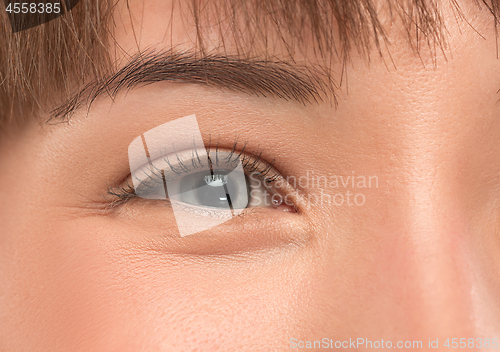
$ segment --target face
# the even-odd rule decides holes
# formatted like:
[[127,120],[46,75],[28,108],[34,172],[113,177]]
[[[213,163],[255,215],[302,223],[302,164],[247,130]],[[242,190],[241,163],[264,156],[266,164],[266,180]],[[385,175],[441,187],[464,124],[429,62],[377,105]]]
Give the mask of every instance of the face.
[[[446,49],[434,52],[423,44],[420,56],[413,52],[399,24],[389,28],[390,47],[380,56],[373,51],[368,65],[363,55],[354,52],[345,67],[337,60],[330,65],[332,79],[340,84],[335,90],[337,106],[329,89],[318,101],[303,102],[227,88],[224,84],[177,83],[167,79],[96,99],[90,107],[77,109],[68,123],[48,124],[30,123],[0,140],[0,326],[0,349],[8,351],[250,351],[261,350],[286,351],[316,340],[333,347],[336,341],[357,340],[357,350],[371,350],[364,340],[395,344],[421,341],[424,349],[439,338],[439,350],[451,338],[476,338],[472,348],[493,347],[500,330],[500,150],[497,143],[500,130],[498,97],[500,66],[496,54],[495,30],[489,12],[464,2],[459,4],[470,24],[457,20],[450,4],[441,6],[448,33]],[[252,204],[231,219],[188,236],[180,236],[172,204],[164,200],[123,196],[131,179],[129,144],[148,131],[193,114],[209,157],[238,153],[247,181],[254,177],[256,186],[233,190],[238,196],[257,190],[254,197],[288,196],[286,203]],[[118,70],[139,52],[196,52],[196,34],[187,3],[131,0],[129,6],[120,3],[114,14]],[[206,51],[215,57],[237,57],[243,47],[228,37],[219,37],[220,26],[207,11],[208,26],[203,27]],[[254,58],[274,62],[292,60],[286,47],[269,30],[269,43],[242,44]],[[293,73],[322,67],[325,60],[312,47],[302,46],[295,49]],[[175,176],[186,187],[208,174],[206,169]],[[281,186],[271,186],[267,196],[260,195],[272,175]],[[211,182],[220,182],[226,171],[220,166]],[[206,217],[195,213],[193,222]],[[254,161],[260,167],[248,171]],[[318,73],[319,84],[327,78]]]

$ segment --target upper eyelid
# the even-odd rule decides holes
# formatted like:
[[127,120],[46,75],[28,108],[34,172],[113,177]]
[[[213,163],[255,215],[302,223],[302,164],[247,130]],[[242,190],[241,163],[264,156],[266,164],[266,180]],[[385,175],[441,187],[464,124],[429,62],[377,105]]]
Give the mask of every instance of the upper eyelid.
[[[269,182],[273,182],[279,178],[281,174],[274,166],[276,160],[274,158],[270,163],[262,158],[263,150],[261,150],[257,153],[246,152],[248,141],[245,141],[240,150],[238,150],[238,136],[230,149],[225,147],[220,147],[220,142],[218,138],[215,148],[215,165],[219,166],[219,157],[221,153],[228,153],[224,160],[228,163],[240,161],[244,169],[248,172],[257,172]],[[181,175],[198,168],[194,163],[195,159],[203,168],[203,161],[198,152],[200,150],[206,149],[206,155],[209,156],[214,152],[211,135],[205,148],[193,148],[188,150],[178,151],[155,159],[150,162],[139,167],[135,170],[131,170],[132,172],[153,166],[158,172],[162,171],[153,164],[162,159],[171,169],[176,174]],[[172,163],[171,158],[176,159],[180,168],[185,172],[178,172],[175,167],[176,165]],[[184,161],[190,161],[193,168],[190,170]],[[186,159],[185,155],[191,152],[191,157]],[[267,179],[268,174],[272,175]]]

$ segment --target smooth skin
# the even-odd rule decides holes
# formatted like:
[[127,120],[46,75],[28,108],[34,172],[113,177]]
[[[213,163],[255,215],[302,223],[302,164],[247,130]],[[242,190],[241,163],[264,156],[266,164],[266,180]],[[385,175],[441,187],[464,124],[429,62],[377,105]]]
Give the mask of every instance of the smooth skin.
[[[303,341],[329,339],[336,341],[363,338],[375,341],[423,341],[423,350],[439,337],[439,351],[447,338],[500,338],[500,108],[497,91],[500,87],[500,62],[497,58],[493,21],[488,12],[462,0],[461,7],[470,24],[456,20],[450,5],[441,5],[448,32],[446,58],[438,51],[436,57],[424,45],[419,58],[411,49],[398,23],[389,28],[391,62],[386,49],[382,59],[373,51],[369,65],[355,50],[347,67],[348,79],[338,91],[338,108],[327,97],[323,102],[304,105],[271,97],[261,97],[191,84],[159,83],[122,93],[114,100],[100,97],[88,111],[80,109],[70,123],[53,125],[29,123],[21,130],[15,129],[0,140],[0,351],[289,351],[291,338]],[[312,194],[363,193],[364,205],[297,203],[298,213],[260,208],[200,234],[179,238],[170,210],[160,204],[137,200],[106,212],[103,197],[109,184],[123,180],[130,174],[127,147],[137,136],[163,123],[195,113],[204,139],[218,135],[221,147],[231,149],[236,136],[248,143],[247,151],[259,153],[284,176],[377,176],[377,187],[325,187],[317,184],[297,189],[305,199]],[[192,49],[196,34],[184,3],[173,8],[169,0],[130,1],[129,11],[123,3],[115,10],[117,57],[122,66],[138,49]],[[215,53],[236,53],[236,47],[227,37],[223,48],[217,31],[206,30],[211,39],[208,50]],[[323,62],[311,49],[297,50],[297,61],[317,66]],[[268,53],[273,57],[289,59],[279,44]],[[340,79],[342,64],[333,63],[333,79]]]

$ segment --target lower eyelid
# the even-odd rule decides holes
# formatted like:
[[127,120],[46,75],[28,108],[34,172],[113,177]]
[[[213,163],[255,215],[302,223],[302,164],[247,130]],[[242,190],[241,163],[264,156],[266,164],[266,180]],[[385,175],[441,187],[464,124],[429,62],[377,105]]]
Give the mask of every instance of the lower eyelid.
[[[122,211],[120,225],[124,227],[124,233],[129,232],[134,233],[133,237],[137,244],[134,248],[142,246],[149,251],[157,252],[163,255],[186,255],[191,256],[234,255],[240,253],[249,253],[274,250],[286,250],[303,248],[312,242],[314,238],[303,221],[302,217],[296,214],[285,213],[278,215],[273,211],[263,208],[246,209],[238,216],[230,221],[221,224],[211,229],[184,237],[180,237],[175,229],[174,221],[158,214],[158,208],[152,212],[148,210],[140,211],[134,210],[131,217],[127,216],[127,211]],[[161,223],[156,220],[162,219]],[[156,218],[152,222],[151,218]]]

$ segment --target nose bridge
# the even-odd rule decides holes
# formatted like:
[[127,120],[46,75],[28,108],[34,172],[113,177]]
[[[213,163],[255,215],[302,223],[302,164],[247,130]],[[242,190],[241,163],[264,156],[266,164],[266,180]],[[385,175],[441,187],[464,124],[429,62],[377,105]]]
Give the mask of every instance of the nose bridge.
[[423,185],[417,185],[413,191],[419,192],[409,202],[406,209],[409,215],[406,219],[408,226],[403,228],[399,235],[407,238],[403,255],[407,256],[405,260],[408,266],[408,274],[413,286],[419,288],[418,295],[411,297],[414,301],[414,307],[420,311],[428,324],[436,329],[457,326],[458,321],[461,328],[470,328],[472,323],[470,319],[473,315],[473,307],[470,294],[473,286],[470,275],[469,255],[466,244],[467,224],[453,206],[441,198],[447,196],[439,192],[428,193],[424,195],[420,191]]
[[398,225],[387,227],[390,236],[397,236],[399,245],[395,248],[402,252],[390,259],[383,259],[390,265],[402,265],[407,271],[401,274],[406,276],[405,280],[417,291],[406,297],[412,301],[406,303],[411,309],[412,315],[409,319],[422,323],[432,330],[443,333],[472,333],[474,311],[471,293],[473,286],[470,257],[468,246],[470,226],[467,208],[464,204],[460,193],[463,189],[458,176],[464,165],[456,155],[462,136],[459,131],[456,133],[443,123],[430,121],[420,124],[410,125],[409,132],[413,137],[400,148],[396,156],[402,177],[389,187],[389,194],[400,201],[400,208],[388,216],[385,227],[390,223]]

